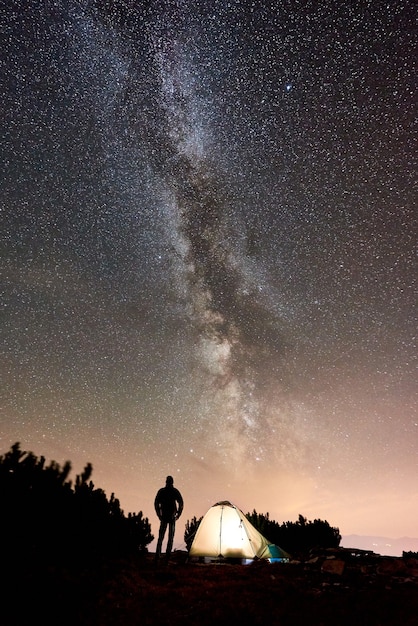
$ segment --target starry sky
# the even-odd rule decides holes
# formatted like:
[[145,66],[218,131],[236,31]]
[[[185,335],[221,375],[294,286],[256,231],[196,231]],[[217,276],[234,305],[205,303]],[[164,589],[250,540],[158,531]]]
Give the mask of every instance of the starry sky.
[[[2,378],[1,454],[18,440],[23,448],[61,463],[70,460],[77,474],[91,461],[95,485],[117,495],[125,512],[143,511],[158,532],[152,499],[171,473],[185,500],[184,520],[203,515],[214,502],[229,499],[246,512],[255,509],[280,522],[303,516],[325,519],[345,533],[418,537],[418,422],[416,390],[416,74],[416,16],[412,2],[344,2],[213,0],[29,0],[25,3],[10,0],[2,10],[1,84]],[[181,545],[184,526],[179,522],[175,541]]]

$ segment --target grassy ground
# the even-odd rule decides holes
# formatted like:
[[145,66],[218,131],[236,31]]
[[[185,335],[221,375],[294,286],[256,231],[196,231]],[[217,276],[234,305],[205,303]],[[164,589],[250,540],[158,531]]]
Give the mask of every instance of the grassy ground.
[[341,576],[326,574],[319,568],[305,566],[301,564],[270,564],[262,562],[248,566],[225,564],[206,565],[189,563],[184,555],[175,555],[170,563],[156,565],[152,555],[136,559],[67,568],[48,566],[39,567],[34,563],[8,572],[3,608],[0,617],[0,626],[24,626],[35,623],[82,626],[150,626],[229,625],[241,622],[254,625],[371,626],[397,625],[418,626],[418,585],[416,579],[397,580],[390,576],[366,576],[362,568],[352,568]]

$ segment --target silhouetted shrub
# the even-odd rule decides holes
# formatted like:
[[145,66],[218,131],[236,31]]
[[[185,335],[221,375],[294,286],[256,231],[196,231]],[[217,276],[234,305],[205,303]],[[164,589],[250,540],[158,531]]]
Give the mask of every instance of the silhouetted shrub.
[[76,476],[74,486],[69,479],[71,465],[68,460],[62,467],[53,460],[46,466],[44,457],[37,458],[33,453],[21,451],[19,443],[15,443],[7,453],[0,457],[0,498],[3,527],[0,540],[2,554],[12,558],[33,558],[45,560],[80,559],[86,560],[103,556],[122,556],[146,550],[146,546],[154,539],[148,519],[143,517],[142,512],[125,516],[118,499],[112,493],[109,500],[103,490],[95,487],[90,479],[93,468],[89,462],[81,474]]
[[187,519],[185,527],[184,539],[188,551],[189,551],[193,541],[198,528],[203,518],[201,516],[198,520],[195,515],[190,521]]
[[329,522],[318,519],[311,521],[301,515],[296,522],[292,522],[288,521],[281,524],[270,519],[268,514],[258,514],[255,510],[251,513],[247,513],[247,517],[252,524],[270,541],[293,555],[303,554],[315,549],[335,548],[339,546],[341,540],[341,536],[338,528],[330,526]]

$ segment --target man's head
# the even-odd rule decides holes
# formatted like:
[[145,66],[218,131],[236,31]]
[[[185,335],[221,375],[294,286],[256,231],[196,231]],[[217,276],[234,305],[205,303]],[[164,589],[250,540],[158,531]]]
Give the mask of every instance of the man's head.
[[166,485],[169,486],[173,486],[174,482],[173,477],[171,476],[167,476],[166,481]]

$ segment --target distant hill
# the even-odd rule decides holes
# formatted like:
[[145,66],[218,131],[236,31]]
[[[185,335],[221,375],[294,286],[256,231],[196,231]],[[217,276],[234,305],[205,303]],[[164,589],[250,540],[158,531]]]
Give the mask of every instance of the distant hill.
[[353,535],[343,535],[341,541],[341,547],[350,548],[355,548],[367,550],[370,550],[378,554],[386,556],[402,556],[403,551],[407,552],[409,551],[418,552],[418,538],[403,537],[398,539],[378,536],[364,536],[352,534]]

